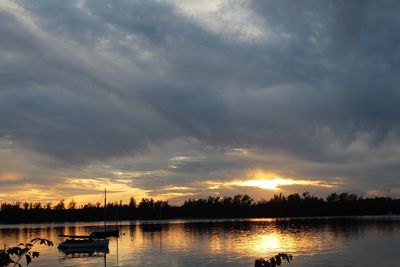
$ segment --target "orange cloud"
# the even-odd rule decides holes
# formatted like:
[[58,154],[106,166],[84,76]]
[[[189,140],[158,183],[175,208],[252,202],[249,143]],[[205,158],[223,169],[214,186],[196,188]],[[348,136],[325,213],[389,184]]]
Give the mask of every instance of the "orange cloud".
[[22,174],[15,172],[8,172],[4,173],[0,172],[0,181],[4,182],[11,181],[16,181],[22,179]]

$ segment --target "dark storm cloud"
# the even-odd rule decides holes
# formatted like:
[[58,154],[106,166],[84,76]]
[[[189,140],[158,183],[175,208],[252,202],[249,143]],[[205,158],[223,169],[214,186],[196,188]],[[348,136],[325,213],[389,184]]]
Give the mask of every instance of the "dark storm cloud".
[[[163,122],[156,118],[152,121],[152,111],[136,101],[134,92],[122,96],[118,89],[125,86],[126,75],[110,71],[114,66],[89,54],[86,59],[85,51],[81,51],[79,47],[75,50],[56,40],[57,36],[44,37],[33,29],[23,25],[14,15],[6,13],[0,18],[7,22],[2,24],[2,36],[7,37],[3,42],[1,54],[6,60],[2,61],[2,85],[1,109],[3,115],[0,119],[2,127],[1,133],[8,136],[25,146],[68,162],[77,162],[123,155],[135,150],[143,150],[148,142],[153,142],[169,134],[169,129],[156,134],[157,129],[163,126]],[[63,35],[59,37],[66,42]],[[75,25],[64,25],[68,28]],[[33,17],[40,21],[40,17]],[[135,86],[132,82],[129,86]]]
[[[347,176],[370,183],[380,183],[375,177],[383,174],[390,181],[398,173],[400,105],[399,77],[396,73],[400,66],[399,19],[400,4],[396,1],[263,1],[253,0],[243,7],[257,22],[234,20],[221,26],[218,16],[205,18],[179,10],[180,1],[18,1],[19,8],[1,8],[0,13],[0,136],[13,140],[15,145],[50,157],[59,162],[78,165],[104,161],[146,151],[154,144],[164,145],[172,140],[192,138],[204,146],[214,148],[215,154],[197,151],[192,160],[178,162],[167,181],[161,175],[158,179],[160,184],[187,182],[205,178],[197,174],[218,172],[226,169],[237,170],[259,166],[281,168],[283,163],[267,164],[261,161],[226,159],[225,151],[235,148],[257,148],[264,154],[283,154],[300,161],[296,167],[299,173],[313,177]],[[155,169],[166,169],[172,155],[165,156],[150,166]],[[145,186],[154,185],[147,178],[136,182]],[[220,12],[230,12],[227,3]],[[252,26],[260,35],[250,35]],[[184,151],[174,150],[175,155],[185,155]],[[244,31],[235,31],[236,27],[244,27]],[[136,166],[123,166],[128,171]]]

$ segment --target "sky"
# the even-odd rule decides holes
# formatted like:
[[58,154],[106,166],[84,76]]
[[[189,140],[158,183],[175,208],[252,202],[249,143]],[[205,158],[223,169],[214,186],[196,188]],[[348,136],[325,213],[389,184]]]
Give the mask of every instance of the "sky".
[[400,197],[400,55],[400,2],[396,1],[240,0],[126,0],[16,1],[0,0],[0,201],[54,201],[74,199],[80,203],[102,201],[102,190],[107,186],[109,201],[148,197],[179,203],[188,198],[249,194],[255,199],[268,199],[276,193],[308,192],[323,197],[332,192],[351,192],[366,196],[383,196]]

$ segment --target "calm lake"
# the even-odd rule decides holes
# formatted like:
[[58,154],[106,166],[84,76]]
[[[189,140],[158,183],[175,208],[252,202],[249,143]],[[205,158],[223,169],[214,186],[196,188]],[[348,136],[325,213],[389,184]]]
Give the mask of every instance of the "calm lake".
[[400,266],[400,216],[381,216],[377,217],[331,218],[273,219],[203,220],[163,220],[162,230],[154,232],[143,231],[139,221],[120,222],[121,238],[110,238],[109,253],[96,253],[91,256],[85,255],[67,255],[57,250],[57,245],[64,240],[59,234],[87,235],[97,224],[101,227],[102,223],[77,223],[18,225],[0,225],[0,245],[12,246],[36,237],[48,238],[54,242],[54,247],[34,246],[42,254],[29,266],[197,266],[254,266],[254,260],[261,257],[266,259],[280,252],[291,253],[294,257],[292,262],[283,264],[282,266],[389,266]]

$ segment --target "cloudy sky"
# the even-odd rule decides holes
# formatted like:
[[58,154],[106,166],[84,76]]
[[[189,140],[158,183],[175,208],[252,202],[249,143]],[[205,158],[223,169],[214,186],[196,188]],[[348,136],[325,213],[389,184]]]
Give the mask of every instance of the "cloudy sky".
[[177,0],[140,0],[14,1],[0,0],[0,201],[57,201],[62,198],[80,201],[100,201],[103,188],[108,187],[110,200],[149,197],[168,199],[174,204],[188,198],[246,193],[258,199],[271,197],[274,193],[309,192],[322,197],[332,192],[349,191],[367,196],[384,195],[400,197],[400,23],[400,1],[319,1],[211,0],[207,1]]

